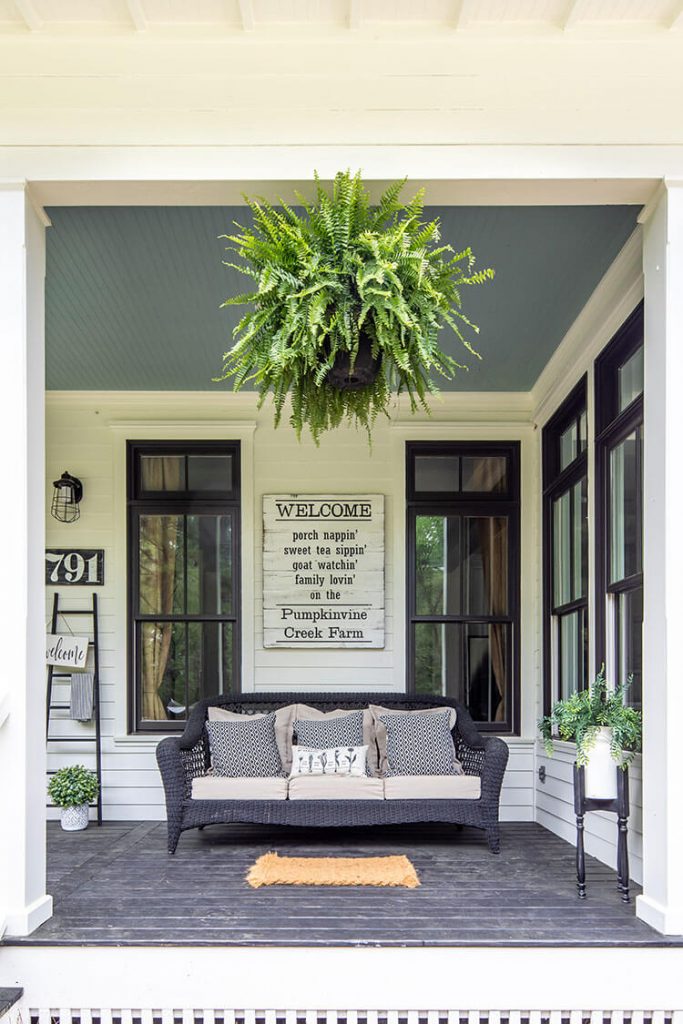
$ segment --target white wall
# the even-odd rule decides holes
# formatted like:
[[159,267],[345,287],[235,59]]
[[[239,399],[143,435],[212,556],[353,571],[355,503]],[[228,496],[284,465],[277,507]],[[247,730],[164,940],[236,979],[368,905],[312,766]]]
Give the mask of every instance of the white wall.
[[[643,296],[641,232],[637,229],[603,279],[542,374],[533,391],[538,451],[540,459],[542,428],[583,375],[587,374],[587,390],[589,477],[588,485],[589,557],[589,675],[593,678],[599,667],[595,662],[595,599],[594,590],[595,568],[595,526],[596,522],[594,452],[594,360]],[[547,758],[540,743],[537,747],[537,766],[546,766],[546,781],[542,782],[536,777],[536,820],[566,840],[574,842],[576,829],[573,798],[573,766],[575,751],[574,744],[557,743],[553,758]],[[631,875],[638,882],[642,881],[642,763],[639,755],[630,769],[631,814],[629,821],[629,848]],[[614,815],[594,811],[585,818],[585,851],[616,868],[616,821]],[[539,693],[539,716],[542,708],[542,698]]]
[[[274,431],[269,408],[257,415],[253,398],[248,395],[194,393],[67,393],[47,394],[47,481],[53,481],[65,468],[84,482],[81,519],[67,526],[47,516],[47,546],[104,547],[107,581],[100,591],[104,806],[106,818],[163,818],[162,791],[154,757],[155,739],[126,734],[126,668],[125,439],[240,439],[242,446],[242,508],[243,686],[245,690],[404,690],[405,673],[404,593],[405,589],[405,441],[412,439],[522,440],[522,736],[510,740],[511,756],[502,799],[503,818],[533,821],[533,764],[538,685],[538,518],[536,446],[528,395],[450,395],[436,402],[432,420],[408,418],[399,406],[391,422],[378,422],[370,450],[365,434],[344,428],[323,439],[318,449],[306,438],[299,444],[287,424]],[[343,650],[333,651],[264,649],[262,645],[261,572],[261,497],[265,493],[320,492],[385,494],[386,642],[383,650]],[[51,753],[49,767],[84,759],[82,750],[64,745]],[[59,591],[72,604],[91,600],[88,587]],[[59,728],[71,736],[88,727],[68,722]],[[48,613],[54,588],[48,587]]]

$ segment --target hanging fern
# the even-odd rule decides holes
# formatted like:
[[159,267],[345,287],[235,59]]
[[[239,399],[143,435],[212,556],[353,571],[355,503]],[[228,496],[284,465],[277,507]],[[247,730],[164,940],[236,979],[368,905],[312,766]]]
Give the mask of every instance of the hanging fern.
[[[246,199],[254,217],[252,228],[234,224],[240,233],[223,236],[242,263],[225,262],[252,280],[252,290],[229,298],[222,307],[247,304],[252,306],[234,330],[235,345],[224,356],[223,374],[216,381],[232,378],[235,391],[253,381],[259,393],[259,409],[272,392],[277,426],[287,397],[291,396],[291,423],[299,437],[306,424],[317,444],[322,433],[348,419],[370,430],[379,412],[386,412],[393,391],[408,393],[411,409],[428,408],[427,397],[437,391],[434,375],[450,379],[463,366],[439,347],[439,332],[448,324],[468,351],[477,357],[467,335],[478,330],[462,310],[461,289],[493,279],[493,269],[474,271],[475,258],[469,247],[458,252],[440,242],[439,221],[423,222],[424,194],[422,189],[406,204],[399,199],[405,180],[390,185],[373,208],[360,173],[338,172],[330,194],[316,174],[316,197],[312,203],[297,195],[304,212],[300,213],[281,202],[277,208],[262,199]],[[357,390],[339,390],[326,379],[337,355],[346,353],[353,369],[362,337],[366,338],[380,370],[373,382]]]

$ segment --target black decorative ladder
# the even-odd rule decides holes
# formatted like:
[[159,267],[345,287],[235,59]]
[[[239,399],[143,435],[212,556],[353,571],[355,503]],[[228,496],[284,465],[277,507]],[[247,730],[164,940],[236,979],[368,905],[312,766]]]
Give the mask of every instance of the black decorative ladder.
[[93,707],[94,735],[75,737],[50,736],[51,713],[55,710],[70,710],[70,703],[54,703],[52,699],[53,680],[59,678],[71,680],[72,672],[55,671],[56,666],[48,665],[46,703],[46,742],[48,750],[50,743],[69,743],[94,744],[98,790],[97,801],[91,805],[97,808],[97,824],[102,825],[102,768],[101,745],[100,696],[98,619],[98,608],[97,593],[92,593],[92,607],[83,609],[59,608],[59,593],[55,591],[53,599],[51,630],[53,634],[57,633],[59,618],[68,619],[73,616],[78,617],[91,617],[89,647],[93,652]]

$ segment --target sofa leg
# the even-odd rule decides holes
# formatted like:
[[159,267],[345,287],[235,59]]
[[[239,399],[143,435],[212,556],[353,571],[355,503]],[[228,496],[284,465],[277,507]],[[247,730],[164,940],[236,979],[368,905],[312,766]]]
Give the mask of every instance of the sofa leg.
[[500,854],[500,836],[498,827],[487,829],[488,844],[491,853],[496,854]]
[[167,847],[169,855],[175,854],[181,833],[182,830],[169,827],[168,830],[168,838]]

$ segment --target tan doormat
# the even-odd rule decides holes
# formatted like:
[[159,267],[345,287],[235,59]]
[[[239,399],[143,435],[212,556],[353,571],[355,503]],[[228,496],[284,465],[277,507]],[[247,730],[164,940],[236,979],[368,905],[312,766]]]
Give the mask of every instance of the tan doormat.
[[353,886],[394,886],[412,888],[418,887],[420,883],[414,867],[409,859],[403,855],[376,857],[282,857],[275,853],[269,853],[260,857],[251,867],[246,878],[249,885],[255,888],[270,885]]

